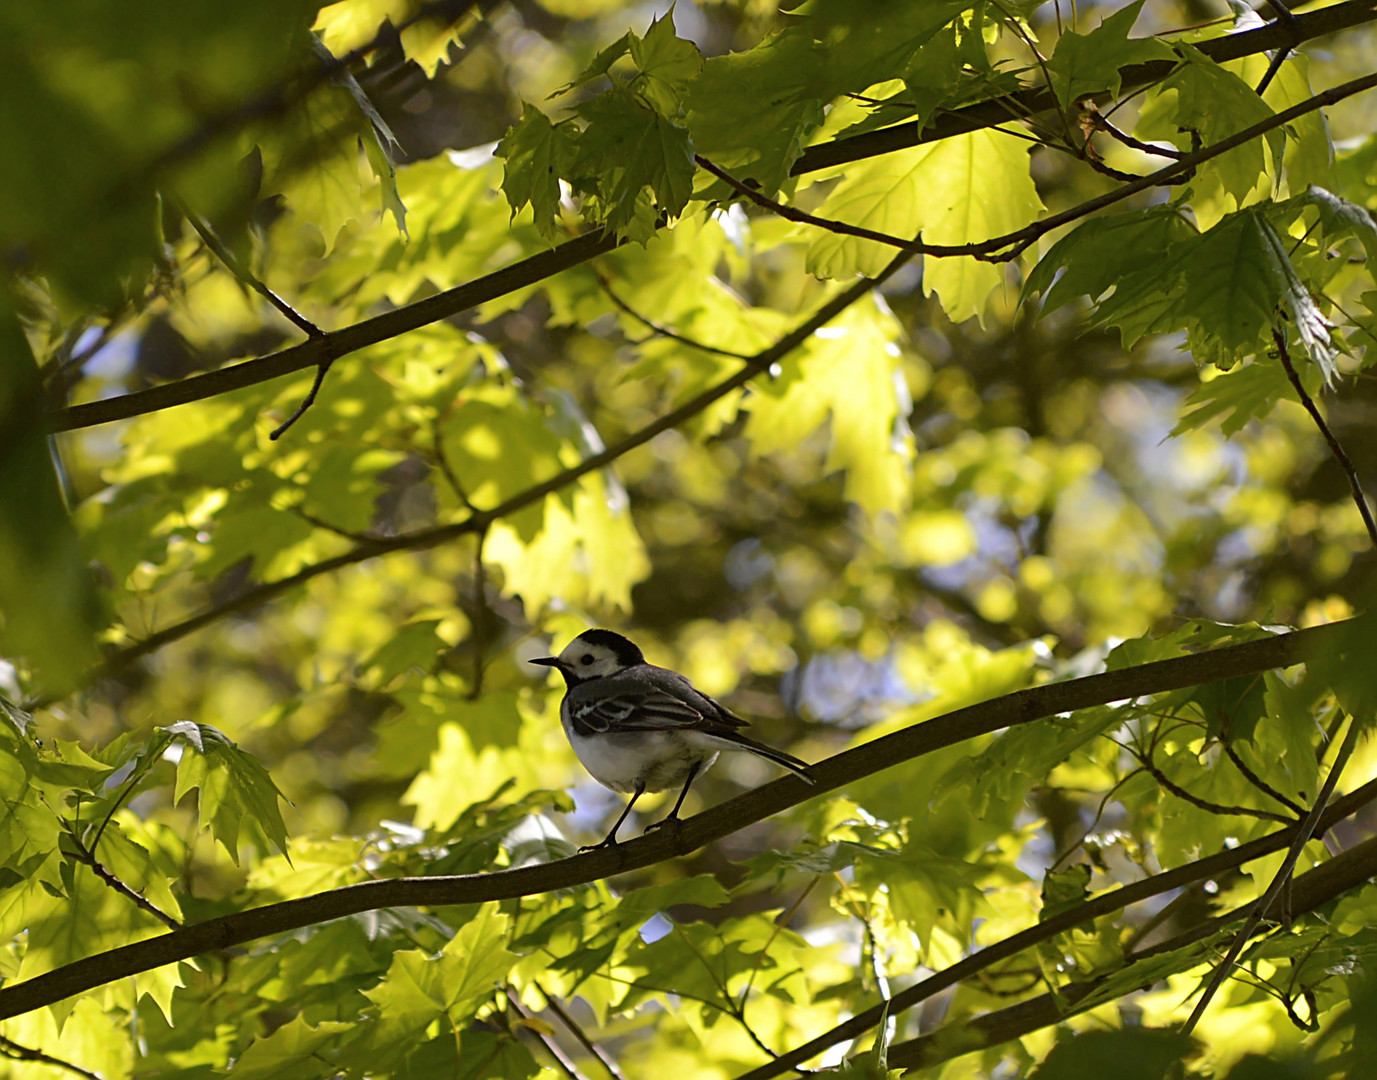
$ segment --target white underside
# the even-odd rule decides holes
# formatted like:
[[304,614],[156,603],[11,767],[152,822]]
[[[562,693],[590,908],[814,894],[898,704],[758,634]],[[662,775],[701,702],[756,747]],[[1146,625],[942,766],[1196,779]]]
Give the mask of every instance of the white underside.
[[722,749],[737,749],[732,745],[698,732],[661,731],[600,734],[589,737],[579,736],[566,722],[565,729],[571,745],[584,768],[599,782],[613,791],[628,793],[635,791],[639,783],[646,792],[658,792],[681,787],[694,763],[699,763],[700,773],[710,767]]

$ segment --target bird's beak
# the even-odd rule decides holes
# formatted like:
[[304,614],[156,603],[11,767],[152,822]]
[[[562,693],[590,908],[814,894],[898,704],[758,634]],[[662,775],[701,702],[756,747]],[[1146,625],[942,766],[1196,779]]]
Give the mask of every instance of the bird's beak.
[[544,657],[529,660],[528,663],[544,666],[560,668],[560,661],[558,657]]

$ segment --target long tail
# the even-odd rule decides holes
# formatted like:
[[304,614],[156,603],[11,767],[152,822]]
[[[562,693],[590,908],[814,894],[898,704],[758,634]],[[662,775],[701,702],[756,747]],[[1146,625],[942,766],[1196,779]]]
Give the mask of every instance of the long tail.
[[810,774],[808,764],[785,752],[759,742],[738,732],[714,732],[714,737],[728,747],[750,752],[775,763],[795,774],[810,785],[817,783]]

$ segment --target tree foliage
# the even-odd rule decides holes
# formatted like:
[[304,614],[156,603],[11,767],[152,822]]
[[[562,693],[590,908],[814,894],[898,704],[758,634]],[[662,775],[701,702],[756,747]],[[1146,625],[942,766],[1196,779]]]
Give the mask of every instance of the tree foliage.
[[[848,1075],[1269,1078],[1360,1075],[1376,1061],[1374,774],[1371,473],[1377,183],[1371,0],[1300,11],[1197,3],[1065,5],[993,0],[815,0],[787,11],[752,0],[641,7],[605,0],[283,3],[0,8],[0,127],[11,163],[0,176],[0,906],[0,1075],[314,1077],[773,1076],[826,1068]],[[683,826],[579,855],[619,804],[584,775],[559,732],[559,688],[526,663],[591,625],[612,625],[748,717],[761,738],[815,763],[813,788],[752,758],[724,760],[695,787]]]

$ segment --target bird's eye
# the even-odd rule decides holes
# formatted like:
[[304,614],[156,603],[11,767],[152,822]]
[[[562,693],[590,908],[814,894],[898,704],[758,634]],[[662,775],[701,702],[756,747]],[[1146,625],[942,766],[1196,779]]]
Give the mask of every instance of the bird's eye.
[[594,657],[590,654],[586,654],[581,657],[580,662],[581,664],[586,665],[593,663]]

